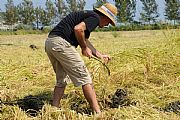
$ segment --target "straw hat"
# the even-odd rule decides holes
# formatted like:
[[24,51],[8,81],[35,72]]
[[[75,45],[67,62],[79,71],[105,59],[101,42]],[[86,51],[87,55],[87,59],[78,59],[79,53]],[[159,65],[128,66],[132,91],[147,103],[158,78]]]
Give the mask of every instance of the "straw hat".
[[111,24],[114,26],[115,26],[115,22],[116,24],[115,19],[115,18],[117,14],[117,8],[113,5],[109,3],[105,3],[105,4],[98,8],[95,8],[95,10],[97,10],[107,16],[112,22]]

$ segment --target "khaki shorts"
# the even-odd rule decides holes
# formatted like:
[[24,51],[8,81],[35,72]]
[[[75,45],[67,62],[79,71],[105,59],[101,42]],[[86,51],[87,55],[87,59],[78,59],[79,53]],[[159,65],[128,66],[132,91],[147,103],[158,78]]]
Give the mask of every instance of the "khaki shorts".
[[67,85],[67,80],[70,78],[74,85],[77,86],[88,84],[92,84],[92,80],[88,71],[86,67],[84,62],[74,46],[73,46],[68,42],[62,38],[60,37],[53,37],[51,38],[47,38],[46,42],[45,43],[45,50],[52,64],[54,70],[56,74],[56,78],[57,82],[56,81],[56,86],[63,87]]

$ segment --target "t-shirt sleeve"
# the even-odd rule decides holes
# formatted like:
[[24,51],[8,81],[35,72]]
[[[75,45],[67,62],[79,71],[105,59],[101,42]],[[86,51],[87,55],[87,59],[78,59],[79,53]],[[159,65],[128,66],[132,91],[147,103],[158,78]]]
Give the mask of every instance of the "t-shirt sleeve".
[[84,18],[84,23],[85,21],[87,31],[92,32],[99,24],[100,19],[99,16],[95,14],[91,14],[90,16],[85,19]]

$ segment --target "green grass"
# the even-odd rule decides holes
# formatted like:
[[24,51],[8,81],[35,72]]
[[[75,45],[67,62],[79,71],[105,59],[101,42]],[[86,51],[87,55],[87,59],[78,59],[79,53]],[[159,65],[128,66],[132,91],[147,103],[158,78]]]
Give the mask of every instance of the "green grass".
[[[127,119],[150,120],[176,120],[180,119],[179,113],[167,112],[162,111],[160,108],[164,108],[169,102],[180,101],[180,65],[180,30],[162,30],[158,31],[150,31],[116,32],[102,32],[92,33],[90,40],[98,50],[110,55],[112,59],[108,66],[111,71],[110,77],[101,63],[93,59],[83,58],[93,76],[93,81],[99,103],[103,112],[103,119],[110,120]],[[81,90],[81,88],[76,88],[71,84],[68,85],[63,99],[61,103],[61,110],[57,110],[53,107],[50,104],[52,93],[55,82],[55,75],[52,69],[52,67],[44,51],[44,42],[47,36],[45,35],[4,35],[0,37],[0,98],[2,102],[0,108],[0,119],[5,120],[27,120],[31,119],[36,120],[62,120],[69,119],[76,120],[83,119],[91,120],[96,119],[96,116],[85,114],[90,111],[90,110]],[[137,103],[117,108],[110,108],[107,103],[107,101],[111,101],[110,96],[114,94],[117,89],[124,89],[127,91],[129,101]],[[35,117],[31,116],[33,111],[28,109],[33,106],[38,107]],[[33,50],[28,46],[32,44],[36,45],[39,49]]]

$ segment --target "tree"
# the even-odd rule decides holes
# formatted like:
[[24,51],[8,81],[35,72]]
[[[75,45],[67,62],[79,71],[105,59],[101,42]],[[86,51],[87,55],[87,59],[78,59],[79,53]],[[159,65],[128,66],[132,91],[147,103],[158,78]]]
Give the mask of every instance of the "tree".
[[126,23],[126,22],[130,23],[133,22],[133,18],[135,17],[136,7],[136,0],[115,0],[115,5],[117,8],[118,9],[117,20],[120,22]]
[[84,10],[85,4],[86,6],[86,1],[84,0],[79,0],[77,7],[80,8],[77,10]]
[[6,23],[7,24],[12,25],[18,21],[17,12],[17,10],[15,6],[14,5],[13,0],[7,0],[7,4],[5,4],[6,11],[4,15],[4,19]]
[[[43,12],[44,14],[44,9],[43,9],[40,7],[36,7],[34,10],[35,15],[36,25],[37,29],[39,29],[39,23],[43,21],[42,20],[44,20],[44,15]],[[46,18],[45,17],[45,19],[46,19]],[[43,19],[42,19],[42,18],[43,18]]]
[[42,25],[50,25],[51,23],[51,22],[55,16],[56,12],[56,11],[55,7],[54,7],[52,2],[50,0],[46,0],[45,6],[46,5],[45,9],[41,8],[43,7],[38,7],[35,9],[35,13],[37,26],[38,28],[38,23],[41,22],[44,24]]
[[151,22],[155,22],[156,20],[159,16],[158,11],[157,13],[157,8],[158,6],[155,0],[139,0],[142,2],[143,6],[143,10],[140,14],[141,16],[140,20],[145,21],[143,22],[148,22],[150,25]]
[[33,24],[31,23],[35,20],[34,11],[33,2],[29,0],[22,0],[24,1],[17,6],[18,8],[19,19],[22,23],[27,24]]
[[56,8],[54,6],[52,1],[50,0],[46,0],[46,7],[44,13],[45,13],[44,16],[45,20],[44,18],[43,22],[45,25],[49,25],[54,17],[55,17],[56,13]]
[[168,20],[174,20],[174,24],[177,22],[175,21],[180,21],[180,0],[165,0],[165,7],[166,5],[165,10],[165,15]]
[[67,14],[67,8],[65,3],[64,0],[55,0],[55,4],[57,8],[57,12],[58,10],[57,14],[58,12],[57,17],[61,18],[60,19],[60,20],[66,16]]
[[76,0],[66,0],[68,4],[68,9],[69,13],[71,11],[77,11],[78,7],[77,9],[77,5]]
[[83,10],[86,3],[85,0],[66,0],[66,1],[68,5],[68,12],[76,11]]
[[93,8],[97,8],[101,6],[108,1],[106,0],[97,0],[97,1],[93,6]]
[[39,7],[39,19],[43,24],[44,25],[50,25],[50,21],[51,21],[48,17],[47,11],[45,10],[41,7]]

